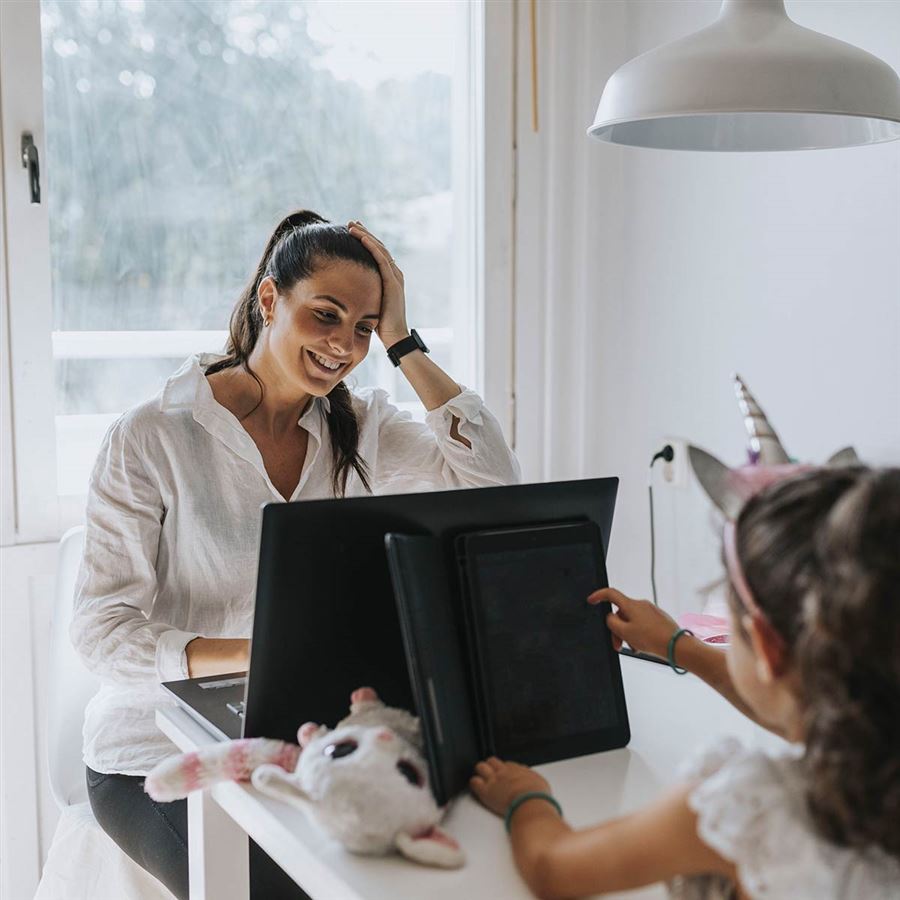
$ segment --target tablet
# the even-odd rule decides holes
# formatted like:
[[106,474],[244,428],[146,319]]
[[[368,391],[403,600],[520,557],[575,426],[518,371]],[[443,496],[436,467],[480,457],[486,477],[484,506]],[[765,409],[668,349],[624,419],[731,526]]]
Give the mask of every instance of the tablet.
[[457,540],[473,681],[477,692],[483,743],[496,755],[532,765],[625,746],[630,736],[618,655],[613,650],[605,619],[609,605],[591,606],[585,598],[596,589],[608,586],[599,527],[591,521],[522,529],[485,531],[461,535]]

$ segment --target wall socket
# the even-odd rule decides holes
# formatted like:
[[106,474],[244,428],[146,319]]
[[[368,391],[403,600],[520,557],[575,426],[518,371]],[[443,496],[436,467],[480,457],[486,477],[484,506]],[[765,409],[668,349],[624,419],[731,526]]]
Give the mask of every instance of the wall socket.
[[663,482],[673,487],[684,487],[688,484],[690,473],[690,464],[688,456],[688,442],[680,438],[666,437],[662,439],[661,446],[669,444],[673,447],[674,455],[671,463],[661,459],[661,477]]

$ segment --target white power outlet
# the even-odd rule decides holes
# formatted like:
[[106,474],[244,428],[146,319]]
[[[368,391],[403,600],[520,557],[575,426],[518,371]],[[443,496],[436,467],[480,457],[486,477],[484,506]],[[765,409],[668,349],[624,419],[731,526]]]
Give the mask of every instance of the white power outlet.
[[661,441],[661,446],[668,444],[673,448],[674,454],[672,462],[662,461],[662,470],[661,475],[663,482],[673,487],[684,487],[688,484],[690,472],[690,465],[688,457],[688,441],[678,438],[666,437]]

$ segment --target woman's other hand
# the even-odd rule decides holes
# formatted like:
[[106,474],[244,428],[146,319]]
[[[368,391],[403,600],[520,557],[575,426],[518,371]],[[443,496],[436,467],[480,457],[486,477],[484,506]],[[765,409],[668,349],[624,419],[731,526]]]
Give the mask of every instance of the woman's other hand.
[[383,243],[373,235],[359,221],[351,221],[348,225],[349,232],[361,241],[379,265],[383,287],[382,304],[379,323],[375,330],[386,349],[409,335],[406,319],[404,277],[402,272]]
[[678,626],[675,620],[650,601],[630,598],[613,588],[605,588],[595,592],[588,597],[588,603],[595,604],[609,602],[615,607],[614,611],[608,614],[606,620],[613,637],[613,646],[618,652],[624,642],[629,644],[634,650],[654,655],[666,659],[668,643]]
[[206,638],[198,637],[187,643],[185,650],[189,677],[193,678],[247,671],[249,667],[250,640],[237,638]]
[[476,774],[470,779],[469,785],[472,791],[482,804],[497,815],[504,816],[513,799],[524,793],[536,791],[550,793],[549,783],[541,776],[527,766],[501,760],[496,757],[491,757],[475,765]]

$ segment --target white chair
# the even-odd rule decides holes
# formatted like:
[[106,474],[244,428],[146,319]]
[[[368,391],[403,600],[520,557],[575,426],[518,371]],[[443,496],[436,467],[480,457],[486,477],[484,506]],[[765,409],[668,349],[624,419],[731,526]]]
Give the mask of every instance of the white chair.
[[84,528],[80,526],[68,530],[60,542],[57,569],[56,597],[52,614],[49,653],[48,754],[50,784],[53,797],[60,810],[88,800],[84,764],[82,760],[82,729],[86,704],[99,688],[101,682],[82,663],[69,637],[69,629],[72,619],[75,586],[83,548]]
[[61,539],[58,559],[56,594],[51,622],[48,718],[48,763],[51,792],[61,814],[34,900],[174,900],[173,895],[158,881],[133,862],[101,829],[94,818],[88,801],[82,752],[82,729],[86,704],[100,686],[99,680],[86,669],[70,641],[69,628],[72,618],[75,585],[83,548],[84,528],[80,526],[68,531]]

